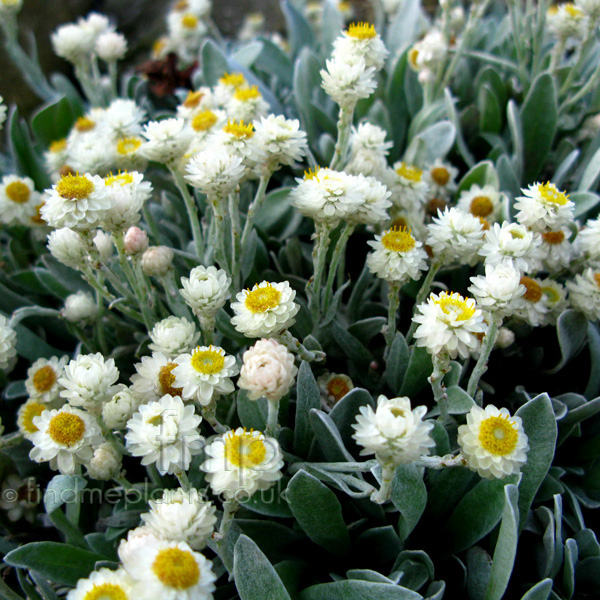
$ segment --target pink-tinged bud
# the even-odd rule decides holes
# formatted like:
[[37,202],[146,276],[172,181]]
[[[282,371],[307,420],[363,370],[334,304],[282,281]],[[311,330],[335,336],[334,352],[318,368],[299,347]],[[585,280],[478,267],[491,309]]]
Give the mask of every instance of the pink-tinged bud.
[[377,370],[379,367],[379,363],[376,361],[371,361],[369,368],[372,370]]
[[145,231],[136,226],[132,226],[127,231],[124,237],[125,252],[129,255],[132,255],[144,252],[148,249],[149,245],[148,235]]
[[149,276],[154,276],[161,277],[166,275],[171,267],[174,255],[170,248],[163,246],[154,246],[147,249],[142,256],[142,267],[145,274]]

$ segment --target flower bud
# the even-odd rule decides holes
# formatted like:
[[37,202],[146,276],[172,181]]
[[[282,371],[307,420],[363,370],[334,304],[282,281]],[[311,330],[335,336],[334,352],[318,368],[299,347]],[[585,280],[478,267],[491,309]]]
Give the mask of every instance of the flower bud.
[[149,276],[154,276],[161,277],[166,275],[171,267],[174,256],[173,252],[170,248],[163,246],[154,246],[147,249],[142,256],[142,267],[145,274]]
[[61,312],[61,316],[70,322],[75,323],[83,322],[94,319],[98,312],[98,307],[94,299],[91,294],[83,291],[80,291],[75,294],[70,295],[66,298],[64,307]]
[[100,58],[106,62],[112,62],[123,59],[127,51],[127,40],[122,34],[112,31],[107,31],[99,36],[96,41],[95,48],[96,52]]
[[513,344],[515,340],[515,335],[513,331],[505,327],[501,327],[498,331],[497,337],[495,343],[496,348],[506,348]]
[[80,269],[85,265],[88,254],[85,242],[77,232],[69,228],[65,227],[52,231],[48,236],[48,241],[47,245],[50,252],[55,258],[65,265],[76,269]]
[[145,231],[136,226],[132,226],[127,231],[124,237],[125,252],[129,255],[132,255],[144,252],[148,249],[149,245],[148,235]]
[[103,443],[94,450],[93,456],[87,466],[88,473],[91,478],[104,481],[109,480],[117,476],[121,469],[122,457],[110,443]]
[[110,235],[99,229],[94,236],[94,244],[100,256],[101,263],[105,263],[109,260],[113,253],[113,243],[112,239]]

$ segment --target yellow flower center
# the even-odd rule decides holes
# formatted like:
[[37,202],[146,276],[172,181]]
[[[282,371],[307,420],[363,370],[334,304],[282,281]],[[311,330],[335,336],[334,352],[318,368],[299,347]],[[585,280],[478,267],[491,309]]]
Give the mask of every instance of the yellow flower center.
[[281,292],[269,283],[263,287],[257,287],[248,293],[245,299],[245,305],[248,310],[253,313],[262,313],[275,308],[279,305],[281,298]]
[[200,577],[200,570],[193,554],[189,551],[182,550],[178,548],[168,548],[158,552],[156,557],[152,566],[152,570],[163,585],[180,590],[185,590],[190,588],[197,584]]
[[199,20],[197,16],[191,13],[186,13],[181,18],[181,24],[184,28],[189,29],[196,29]]
[[184,100],[183,106],[187,108],[194,108],[198,106],[202,99],[203,95],[204,95],[202,91],[189,91],[185,101]]
[[163,419],[162,415],[159,414],[154,416],[149,419],[148,419],[147,423],[153,426],[157,427],[163,424]]
[[337,7],[340,12],[346,12],[352,9],[352,4],[348,1],[342,1],[338,2]]
[[116,149],[118,154],[122,155],[126,155],[131,154],[138,150],[142,143],[141,138],[135,137],[122,137],[117,143]]
[[520,283],[525,286],[526,290],[523,296],[524,299],[530,302],[535,303],[540,301],[542,297],[542,289],[538,282],[531,278],[526,276],[520,278]]
[[60,412],[51,419],[48,429],[48,433],[52,440],[59,444],[70,447],[83,439],[85,431],[85,423],[83,419],[77,415],[65,412]]
[[363,40],[372,39],[376,37],[377,33],[373,24],[368,23],[364,22],[350,24],[346,32],[348,36],[356,39]]
[[198,372],[207,375],[217,374],[223,369],[225,362],[224,354],[216,350],[213,350],[211,345],[208,350],[197,350],[192,354],[191,363],[192,367]]
[[56,190],[61,197],[70,200],[80,200],[88,197],[94,190],[94,184],[85,176],[74,175],[70,173],[62,177],[56,186]]
[[241,86],[245,83],[245,79],[242,73],[226,73],[219,79],[219,83],[230,86],[237,87]]
[[432,179],[437,185],[442,186],[446,186],[450,179],[450,174],[447,168],[441,166],[431,169],[430,174]]
[[472,199],[470,206],[470,213],[475,216],[484,218],[488,216],[492,213],[494,209],[494,205],[490,198],[486,196],[477,196]]
[[546,232],[542,233],[542,237],[546,243],[553,245],[557,245],[562,243],[565,239],[565,235],[563,231],[552,231],[550,232]]
[[338,376],[333,376],[335,377],[330,378],[326,386],[327,391],[329,396],[333,397],[336,402],[345,396],[350,390],[349,385],[346,379]]
[[167,42],[165,38],[161,38],[157,40],[153,43],[152,50],[152,55],[154,58],[158,58],[166,48]]
[[63,138],[63,139],[52,141],[48,150],[52,153],[58,153],[64,151],[67,147],[67,142],[66,138]]
[[413,183],[417,183],[421,181],[423,173],[421,169],[413,165],[409,165],[403,162],[402,162],[396,170],[397,174],[407,180]]
[[261,438],[252,435],[252,429],[249,433],[245,430],[240,434],[232,432],[225,437],[225,458],[229,463],[241,468],[250,468],[262,464],[266,455],[266,446]]
[[540,195],[545,202],[558,205],[565,205],[569,200],[568,195],[558,189],[553,183],[548,182],[545,184],[541,184],[538,189]]
[[309,170],[304,171],[304,180],[311,180],[316,178],[320,170],[320,169],[319,165],[313,169],[311,168],[307,169]]
[[189,8],[189,4],[187,0],[180,0],[174,5],[174,10],[181,12],[188,9]]
[[493,455],[504,456],[511,453],[516,447],[518,440],[518,433],[513,424],[509,421],[507,416],[492,416],[481,422],[479,433],[479,441],[484,449]]
[[53,386],[57,380],[56,373],[51,365],[47,364],[36,371],[33,376],[33,386],[37,392],[42,393],[49,391]]
[[582,18],[584,15],[583,11],[578,8],[572,3],[567,3],[563,4],[564,9],[570,17],[577,19]]
[[75,123],[74,127],[77,131],[82,132],[86,132],[91,130],[95,128],[96,124],[93,120],[88,117],[79,117]]
[[600,272],[596,272],[598,273],[594,273],[593,277],[599,289],[600,287]]
[[7,185],[5,189],[5,193],[8,198],[13,202],[19,204],[24,204],[29,200],[30,196],[30,189],[24,182],[20,181],[14,181]]
[[561,297],[560,293],[553,287],[547,286],[541,288],[543,294],[547,299],[550,304],[554,304],[560,301]]
[[95,585],[92,589],[87,592],[83,598],[83,600],[128,600],[127,594],[120,585],[108,583],[104,583],[99,585]]
[[38,225],[45,225],[46,223],[41,214],[41,209],[45,204],[44,200],[42,202],[35,207],[35,214],[30,217],[30,221],[35,224]]
[[410,231],[405,228],[393,228],[384,234],[381,240],[383,246],[387,249],[396,252],[402,253],[407,252],[414,248],[416,242]]
[[405,417],[405,411],[402,409],[398,407],[392,407],[390,410],[391,414],[396,418],[401,417]]
[[134,183],[134,179],[132,174],[125,171],[116,175],[111,174],[104,178],[105,185],[109,186],[118,185],[123,186]]
[[243,120],[239,121],[229,120],[223,131],[239,139],[246,138],[244,139],[251,138],[254,134],[254,129],[252,123],[245,124]]
[[443,291],[435,302],[446,315],[453,316],[458,321],[466,321],[473,317],[476,311],[475,307],[459,294],[449,294]]
[[417,62],[419,54],[419,50],[417,47],[413,46],[414,47],[411,47],[408,53],[408,61],[410,66],[415,70],[417,69]]
[[261,97],[261,94],[256,85],[244,88],[237,88],[234,94],[234,98],[240,101],[244,102]]
[[513,239],[522,239],[525,237],[522,231],[521,231],[517,229],[511,229],[510,228],[509,233]]
[[38,431],[38,427],[33,424],[33,419],[41,415],[48,407],[44,404],[33,401],[29,401],[25,406],[21,415],[20,424],[24,431],[30,434],[34,433]]
[[177,388],[173,387],[176,378],[172,371],[177,365],[175,362],[170,362],[159,369],[158,379],[160,384],[162,395],[169,394],[172,396],[182,396],[182,388]]
[[194,130],[198,132],[205,131],[211,128],[217,121],[217,117],[215,113],[209,110],[207,110],[196,114],[192,120],[191,125]]

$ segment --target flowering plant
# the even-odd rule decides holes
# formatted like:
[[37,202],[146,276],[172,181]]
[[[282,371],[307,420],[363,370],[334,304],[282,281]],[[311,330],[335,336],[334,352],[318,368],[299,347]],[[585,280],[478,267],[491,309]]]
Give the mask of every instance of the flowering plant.
[[599,0],[564,3],[441,0],[431,13],[417,0],[375,0],[365,4],[282,0],[286,36],[264,32],[261,15],[249,15],[237,39],[224,40],[210,18],[210,0],[179,0],[166,14],[165,35],[152,47],[153,76],[120,68],[128,43],[106,16],[96,13],[59,27],[52,37],[53,50],[73,66],[73,79],[46,75],[18,41],[20,0],[0,0],[0,23],[7,51],[43,104],[29,121],[1,106],[8,150],[1,158],[0,384],[2,391],[0,551],[4,557],[0,599],[87,600],[297,599],[586,598],[599,588],[600,547],[593,525],[599,501],[600,319],[600,85]]

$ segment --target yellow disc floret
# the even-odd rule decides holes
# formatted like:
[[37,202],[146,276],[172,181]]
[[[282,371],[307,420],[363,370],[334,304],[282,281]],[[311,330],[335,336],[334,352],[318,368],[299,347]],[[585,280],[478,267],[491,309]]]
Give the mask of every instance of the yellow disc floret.
[[542,237],[545,242],[552,245],[556,245],[560,244],[564,241],[565,237],[564,231],[554,231],[546,232],[542,233]]
[[237,87],[241,86],[245,83],[245,79],[242,73],[226,73],[219,79],[219,83],[237,88]]
[[33,376],[33,386],[37,392],[42,393],[49,391],[57,381],[56,373],[51,365],[47,364],[36,371]]
[[335,376],[330,378],[326,385],[326,389],[329,396],[333,397],[336,402],[345,396],[350,390],[348,383],[345,378],[339,376]]
[[28,401],[25,405],[19,416],[19,427],[25,432],[31,434],[38,431],[38,427],[33,424],[33,419],[39,416],[48,409],[48,406],[42,403],[32,401]]
[[266,455],[266,447],[263,440],[244,429],[243,433],[231,432],[225,437],[225,448],[224,452],[226,460],[233,465],[242,468],[251,468],[263,463]]
[[15,181],[8,184],[5,188],[5,193],[9,200],[15,203],[19,204],[23,204],[29,201],[31,190],[24,182],[20,181]]
[[82,132],[86,132],[91,130],[95,128],[96,124],[93,120],[88,117],[79,117],[75,123],[74,127],[77,131]]
[[511,453],[516,447],[518,440],[518,432],[515,428],[514,424],[509,421],[507,416],[491,416],[482,421],[479,432],[479,441],[484,449],[496,456],[504,456]]
[[368,23],[364,22],[350,24],[346,32],[348,36],[355,39],[364,40],[372,39],[376,37],[377,33],[373,24]]
[[187,96],[184,102],[183,101],[183,106],[187,108],[194,108],[198,106],[202,99],[205,94],[201,91],[189,91]]
[[478,217],[482,217],[484,218],[488,216],[492,213],[494,209],[494,205],[491,199],[487,196],[480,195],[482,196],[477,196],[472,199],[469,207],[471,215]]
[[553,183],[547,182],[547,183],[539,185],[538,191],[543,200],[548,203],[559,205],[566,205],[569,200],[568,195],[564,192],[559,190]]
[[170,362],[160,368],[158,376],[162,395],[169,394],[174,397],[182,395],[182,388],[177,388],[173,386],[176,378],[172,371],[177,365],[177,363]]
[[243,120],[237,121],[233,120],[229,120],[223,129],[224,132],[229,134],[239,139],[244,139],[251,138],[254,134],[254,128],[252,123],[245,124]]
[[402,253],[407,252],[414,248],[416,242],[410,231],[405,228],[399,228],[393,227],[383,235],[381,239],[382,245],[387,249],[396,252]]
[[63,151],[66,150],[67,146],[67,142],[66,138],[63,138],[63,139],[52,141],[50,145],[49,150],[51,153],[58,153]]
[[60,412],[51,419],[48,429],[48,433],[54,442],[69,447],[74,445],[82,440],[86,429],[84,420],[80,416],[66,412]]
[[246,295],[245,301],[245,305],[248,310],[253,313],[263,313],[275,308],[279,305],[281,298],[281,292],[269,283],[263,287],[256,287]]
[[214,112],[210,110],[206,110],[198,113],[192,118],[191,125],[194,130],[198,132],[205,131],[209,130],[217,121],[217,116]]
[[304,171],[304,179],[306,180],[310,180],[316,178],[320,170],[320,166],[319,168],[318,166],[313,169],[314,168],[309,168],[308,170]]
[[446,186],[450,179],[450,174],[447,168],[442,166],[438,166],[431,169],[430,174],[432,179],[437,185],[442,186]]
[[243,87],[237,88],[234,94],[234,98],[240,101],[245,102],[254,99],[260,98],[262,93],[258,90],[258,86],[255,85],[250,87]]
[[109,583],[104,583],[95,586],[85,594],[83,600],[128,600],[128,596],[121,586]]
[[142,143],[142,139],[138,137],[133,136],[131,137],[124,137],[119,139],[117,143],[116,149],[118,154],[122,155],[126,155],[131,154],[138,150]]
[[523,298],[529,302],[536,303],[541,300],[542,296],[542,289],[540,285],[533,279],[524,275],[520,280],[520,282],[526,289]]
[[190,588],[197,584],[200,577],[200,570],[195,558],[191,552],[177,548],[167,548],[158,552],[152,566],[152,571],[160,581],[165,586],[180,590],[185,590]]
[[476,311],[474,303],[469,303],[467,298],[463,298],[459,293],[454,293],[442,292],[439,297],[435,302],[441,309],[443,313],[449,316],[453,316],[456,321],[466,321],[473,317]]
[[192,13],[185,13],[181,18],[181,24],[184,28],[189,29],[195,29],[198,25],[199,20],[197,16]]
[[85,176],[69,173],[61,178],[59,182],[56,185],[56,190],[61,197],[70,200],[81,200],[88,197],[94,190],[94,185],[92,181]]
[[110,174],[110,175],[104,178],[105,185],[109,186],[118,185],[123,186],[135,183],[134,182],[134,179],[132,174],[125,171],[115,175]]
[[417,167],[413,165],[409,165],[401,161],[399,168],[396,168],[396,173],[400,176],[412,183],[419,183],[422,179],[423,171]]
[[213,349],[211,345],[208,350],[201,350],[197,349],[192,353],[191,364],[194,369],[198,372],[205,375],[212,375],[221,372],[225,363],[225,357],[223,352]]

